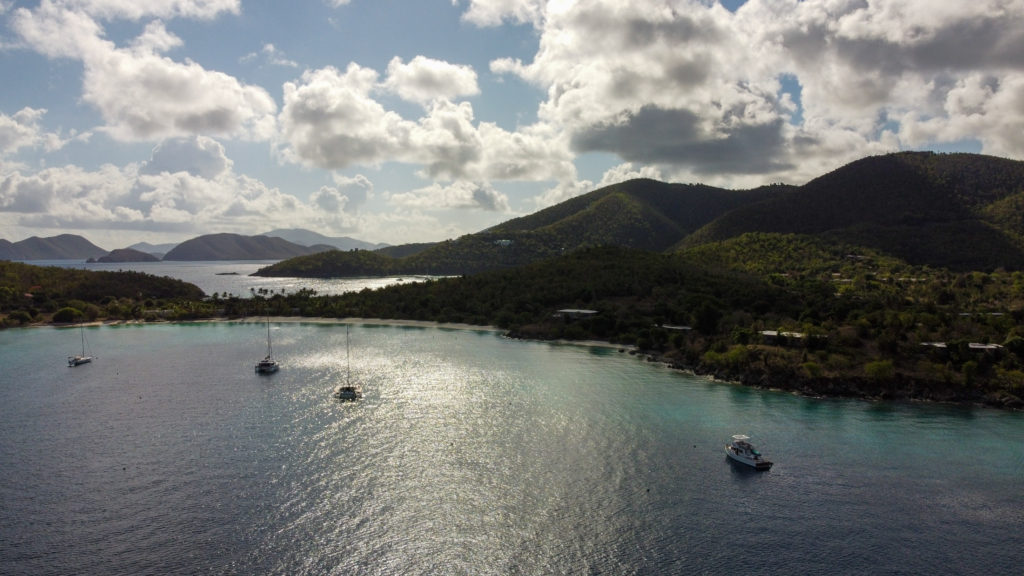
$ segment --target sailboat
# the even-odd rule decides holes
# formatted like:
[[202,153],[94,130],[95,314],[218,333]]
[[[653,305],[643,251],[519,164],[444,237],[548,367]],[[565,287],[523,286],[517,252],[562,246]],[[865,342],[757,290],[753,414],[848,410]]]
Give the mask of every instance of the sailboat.
[[67,358],[69,368],[70,367],[75,367],[92,361],[92,357],[86,355],[85,348],[84,325],[80,325],[82,350],[81,354],[71,355]]
[[333,397],[340,400],[356,400],[362,397],[362,389],[360,385],[356,384],[352,384],[351,380],[350,357],[350,350],[349,341],[350,327],[346,325],[346,362],[347,366],[346,373],[346,383],[337,387],[333,393]]
[[271,374],[279,370],[279,364],[274,360],[273,356],[270,329],[269,314],[268,314],[266,323],[267,327],[267,353],[264,359],[258,361],[255,365],[255,372],[258,374]]

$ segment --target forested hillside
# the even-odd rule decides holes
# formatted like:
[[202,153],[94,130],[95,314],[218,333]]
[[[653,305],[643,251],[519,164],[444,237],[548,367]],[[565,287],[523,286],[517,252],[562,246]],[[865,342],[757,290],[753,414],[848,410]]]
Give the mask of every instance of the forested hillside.
[[784,186],[770,186],[751,191],[732,191],[699,185],[668,184],[646,179],[637,179],[606,187],[521,218],[514,219],[478,233],[425,246],[416,246],[406,250],[399,246],[376,251],[387,258],[373,258],[355,251],[326,253],[291,259],[260,270],[257,275],[330,277],[372,274],[419,274],[448,275],[471,274],[489,270],[510,268],[569,253],[585,247],[616,246],[659,252],[671,247],[688,234],[732,209],[776,195],[788,189]]
[[22,324],[51,319],[58,322],[67,322],[105,318],[120,318],[124,319],[145,318],[147,310],[167,309],[175,302],[189,310],[197,310],[202,307],[198,304],[205,296],[197,286],[179,280],[136,272],[89,271],[80,269],[30,265],[16,262],[0,261],[0,316],[4,320],[0,325]]
[[182,286],[161,296],[147,288],[136,297],[114,290],[153,280],[122,277],[105,287],[24,269],[6,268],[7,285],[1,295],[8,325],[37,321],[74,294],[97,315],[176,319],[263,314],[410,319],[496,325],[513,336],[544,339],[600,339],[632,347],[675,366],[749,384],[815,394],[973,402],[1024,409],[1024,259],[1020,259],[1024,200],[1023,163],[981,156],[908,153],[869,158],[851,164],[800,187],[774,186],[738,194],[700,186],[676,186],[641,180],[616,185],[482,232],[430,245],[375,251],[334,251],[286,260],[261,273],[296,276],[347,276],[427,274],[450,277],[333,296],[319,296],[308,290],[269,297],[151,301],[184,293]]
[[1024,269],[1024,217],[1018,209],[1024,204],[1024,162],[971,154],[906,153],[864,158],[772,199],[734,209],[683,240],[677,248],[683,249],[733,238],[749,232],[819,235],[823,240],[868,248],[917,264],[964,270]]
[[733,191],[700,185],[667,184],[643,178],[599,189],[532,214],[460,238],[423,246],[391,247],[379,254],[388,258],[370,259],[353,251],[290,259],[259,272],[264,275],[323,277],[368,274],[419,274],[458,275],[514,267],[593,246],[617,246],[658,252],[681,250],[717,243],[751,232],[816,236],[825,243],[872,251],[914,264],[948,268],[957,271],[1009,269],[1024,269],[1024,166],[1022,162],[974,154],[941,154],[910,152],[863,158],[800,186],[773,185],[745,191]]

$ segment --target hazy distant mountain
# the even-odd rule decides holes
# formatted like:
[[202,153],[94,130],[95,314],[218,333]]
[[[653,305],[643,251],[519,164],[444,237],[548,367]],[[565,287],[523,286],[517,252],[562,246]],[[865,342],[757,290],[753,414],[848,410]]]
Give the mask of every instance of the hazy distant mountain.
[[13,245],[10,241],[4,239],[0,239],[0,260],[14,260],[18,259],[16,255],[17,254],[16,250]]
[[162,260],[169,261],[250,260],[260,260],[283,259],[326,251],[334,250],[334,247],[325,245],[305,246],[293,243],[279,237],[259,236],[244,236],[236,234],[222,233],[201,236],[181,243],[166,254]]
[[170,251],[177,246],[177,243],[168,243],[155,245],[145,242],[140,242],[129,246],[127,248],[150,254],[162,258],[164,254]]
[[15,260],[69,260],[95,258],[105,255],[107,251],[93,244],[81,236],[68,234],[45,238],[33,237],[18,242],[0,241],[0,259]]
[[305,246],[326,245],[334,247],[340,250],[350,250],[354,249],[373,250],[389,246],[382,243],[375,244],[347,237],[330,237],[305,229],[277,229],[262,234],[263,236],[278,237],[293,243]]
[[129,248],[124,249],[116,249],[104,256],[97,258],[96,262],[110,263],[125,262],[155,262],[161,260],[153,254]]

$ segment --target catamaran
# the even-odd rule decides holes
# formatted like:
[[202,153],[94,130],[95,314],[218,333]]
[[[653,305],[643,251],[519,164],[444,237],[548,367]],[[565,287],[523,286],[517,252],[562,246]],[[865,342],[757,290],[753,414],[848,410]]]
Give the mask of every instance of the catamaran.
[[82,351],[81,354],[69,355],[67,359],[68,365],[70,367],[74,367],[91,362],[93,358],[90,356],[86,355],[85,348],[84,325],[80,326]]
[[333,397],[340,400],[356,400],[362,397],[362,387],[358,384],[352,384],[351,380],[350,357],[349,335],[350,331],[349,326],[346,326],[346,384],[337,386],[333,393]]
[[255,365],[255,372],[258,374],[271,374],[279,370],[279,364],[274,360],[273,355],[270,330],[269,314],[266,321],[267,328],[267,353],[264,359],[258,361]]

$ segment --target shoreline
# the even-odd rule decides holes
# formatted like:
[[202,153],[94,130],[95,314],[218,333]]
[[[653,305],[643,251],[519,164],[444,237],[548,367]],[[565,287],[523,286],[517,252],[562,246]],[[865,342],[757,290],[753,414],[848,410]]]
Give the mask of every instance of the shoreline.
[[[131,320],[96,321],[76,323],[44,323],[32,324],[24,327],[46,327],[67,328],[81,326],[87,327],[129,325],[177,324],[212,323],[277,323],[337,325],[358,325],[430,328],[504,333],[507,337],[507,330],[491,325],[481,325],[432,321],[355,317],[336,318],[326,317],[277,316],[246,316],[234,318],[220,317],[178,321],[168,320],[157,321]],[[563,339],[553,340],[510,338],[560,345],[571,345],[614,349],[633,354],[641,353],[635,346],[618,344],[606,341],[594,340],[567,340]]]
[[[358,325],[427,328],[503,333],[505,338],[557,345],[566,345],[613,349],[635,357],[641,361],[663,365],[669,369],[715,382],[749,388],[789,393],[808,398],[845,398],[873,402],[919,402],[968,407],[980,407],[1016,411],[1022,408],[1010,402],[986,401],[985,397],[961,398],[937,397],[919,390],[916,394],[885,387],[864,386],[865,382],[855,381],[825,383],[821,381],[797,380],[786,386],[775,378],[752,380],[746,375],[726,375],[712,371],[703,370],[701,366],[686,366],[655,352],[641,350],[633,346],[595,340],[554,340],[528,339],[508,336],[508,331],[495,326],[416,320],[352,317],[341,318],[289,316],[270,316],[268,321],[278,323],[337,325]],[[139,320],[96,321],[81,323],[44,323],[34,324],[24,327],[46,327],[67,328],[79,326],[99,326],[212,323],[265,323],[269,317],[258,316],[246,316],[235,318],[221,317],[179,321],[164,321],[150,322]]]

